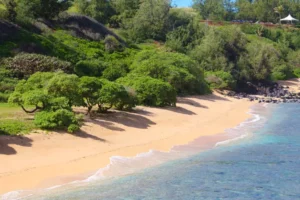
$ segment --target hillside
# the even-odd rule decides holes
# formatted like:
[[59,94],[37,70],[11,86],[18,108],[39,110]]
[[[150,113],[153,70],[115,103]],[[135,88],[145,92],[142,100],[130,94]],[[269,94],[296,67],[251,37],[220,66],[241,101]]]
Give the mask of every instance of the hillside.
[[[215,89],[251,93],[257,93],[259,87],[272,85],[274,81],[300,77],[300,29],[280,26],[276,28],[270,28],[255,24],[208,26],[199,21],[206,18],[204,10],[172,8],[167,1],[159,1],[153,6],[150,1],[132,1],[132,5],[120,2],[108,3],[105,7],[97,1],[72,4],[72,1],[50,2],[41,6],[39,1],[27,5],[26,0],[20,0],[14,5],[13,1],[6,5],[5,14],[0,19],[0,102],[19,106],[22,110],[32,116],[32,124],[41,129],[61,129],[73,132],[80,128],[82,116],[78,116],[73,110],[74,107],[85,107],[88,115],[108,112],[112,109],[123,110],[131,110],[137,105],[160,107],[176,106],[176,97],[180,96],[208,94]],[[11,133],[11,127],[16,127],[17,119],[12,125],[8,122],[0,127],[6,127],[5,135]]]

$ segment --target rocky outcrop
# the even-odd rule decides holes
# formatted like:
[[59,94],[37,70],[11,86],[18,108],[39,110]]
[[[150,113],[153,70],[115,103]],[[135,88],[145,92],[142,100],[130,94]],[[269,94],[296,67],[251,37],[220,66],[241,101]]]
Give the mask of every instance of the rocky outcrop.
[[112,31],[111,31],[106,27],[105,26],[94,19],[87,16],[74,14],[73,14],[66,16],[60,20],[61,26],[65,29],[70,31],[73,36],[79,37],[92,40],[103,40],[106,36],[110,35],[116,38],[122,45],[126,45],[125,41],[124,41],[117,35]]
[[21,29],[20,27],[12,23],[2,20],[0,20],[0,43],[5,41],[6,40],[7,40],[12,37],[18,34],[18,33]]
[[224,93],[223,91],[224,95],[233,97],[237,99],[247,99],[250,101],[256,101],[259,103],[300,103],[300,92],[295,92],[290,90],[289,86],[284,86],[277,83],[274,83],[270,86],[265,86],[259,85],[257,94],[238,93],[232,91]]

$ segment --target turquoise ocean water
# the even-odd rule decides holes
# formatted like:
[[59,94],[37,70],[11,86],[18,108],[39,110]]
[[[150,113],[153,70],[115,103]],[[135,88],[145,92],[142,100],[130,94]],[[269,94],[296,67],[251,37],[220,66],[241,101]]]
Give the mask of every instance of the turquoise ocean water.
[[[79,199],[98,200],[213,200],[226,199],[249,200],[255,199],[276,200],[294,200],[300,199],[300,104],[282,104],[280,105],[272,105],[265,107],[260,105],[253,108],[253,118],[235,128],[226,131],[223,135],[226,140],[221,142],[213,138],[201,138],[187,145],[175,148],[169,153],[155,152],[151,151],[147,154],[140,155],[135,159],[115,158],[115,162],[106,171],[106,178],[103,170],[99,170],[95,175],[86,180],[61,187],[36,192],[25,198],[29,200],[61,200],[70,199],[75,200]],[[154,166],[142,170],[132,167],[138,165],[142,167],[144,163]],[[17,198],[13,192],[5,198]],[[204,139],[212,144],[200,143]]]

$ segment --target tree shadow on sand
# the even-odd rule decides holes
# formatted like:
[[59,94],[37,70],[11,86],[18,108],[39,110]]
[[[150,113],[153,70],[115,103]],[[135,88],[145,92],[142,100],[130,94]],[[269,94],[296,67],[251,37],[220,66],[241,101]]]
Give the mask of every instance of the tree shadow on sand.
[[87,121],[93,124],[95,124],[110,130],[115,131],[125,131],[124,129],[117,126],[114,123],[107,121],[105,117],[101,118],[91,119]]
[[162,109],[170,111],[181,114],[188,115],[196,115],[196,113],[185,108],[178,106],[176,107],[172,107],[162,108]]
[[196,101],[191,98],[178,98],[177,103],[190,105],[196,107],[203,108],[207,109],[209,107],[200,104],[200,103]]
[[[98,118],[97,123],[102,126],[109,129],[109,127],[111,127],[115,128],[113,129],[119,128],[121,132],[121,128],[114,126],[117,125],[117,124],[140,129],[146,129],[150,127],[151,125],[155,125],[156,123],[145,117],[140,114],[132,112],[112,112],[108,114],[106,114],[98,115],[97,120]],[[110,126],[108,127],[107,127],[108,124]]]
[[0,136],[0,154],[9,155],[15,154],[18,152],[13,148],[8,145],[17,145],[27,147],[31,147],[33,142],[30,138],[22,136],[8,136],[2,135],[4,136]]
[[195,98],[193,99],[203,100],[215,102],[216,101],[230,101],[229,99],[218,95],[212,94],[211,95],[195,96],[188,97],[192,99]]
[[132,113],[142,115],[149,116],[153,116],[153,113],[149,111],[139,108],[135,108],[134,110],[130,111],[128,111],[128,113]]
[[92,135],[82,130],[78,131],[77,132],[73,134],[71,134],[77,137],[83,138],[86,139],[92,139],[97,141],[104,142],[104,143],[108,141],[102,138],[100,138],[94,135]]

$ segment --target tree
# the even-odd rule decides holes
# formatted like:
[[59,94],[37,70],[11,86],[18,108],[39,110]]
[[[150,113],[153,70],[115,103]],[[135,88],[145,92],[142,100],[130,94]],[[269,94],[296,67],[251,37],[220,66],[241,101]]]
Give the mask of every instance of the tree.
[[225,15],[225,9],[223,4],[223,0],[194,0],[194,4],[193,7],[198,10],[203,17],[204,19],[217,20],[223,20]]
[[131,75],[118,79],[117,82],[128,87],[133,89],[135,91],[137,100],[139,104],[145,105],[148,106],[157,106],[161,107],[168,106],[176,106],[176,92],[175,90],[170,84],[163,81],[146,76],[136,75],[132,75],[131,73]]
[[251,71],[250,72],[251,75],[254,80],[270,80],[271,78],[271,73],[273,69],[281,63],[281,56],[280,52],[271,45],[267,44],[257,43],[259,42],[252,42],[254,43],[250,43],[247,47],[248,55],[248,59],[250,66]]
[[210,86],[211,88],[222,89],[229,89],[234,90],[236,87],[236,81],[233,76],[230,73],[222,71],[211,72],[209,71],[205,73],[206,80]]
[[105,112],[114,106],[119,110],[123,110],[124,108],[129,109],[130,109],[135,106],[135,97],[131,95],[126,91],[125,87],[120,84],[112,82],[107,81],[103,86],[99,92],[98,105],[98,111],[101,112]]
[[[44,110],[70,109],[74,105],[82,105],[82,100],[79,91],[79,85],[78,87],[79,80],[76,75],[71,75],[65,74],[61,72],[56,73],[44,72],[38,72],[30,76],[28,80],[23,80],[18,83],[14,91],[9,98],[9,102],[19,105],[25,112],[29,113],[33,113],[37,111]],[[27,107],[35,107],[31,110],[25,109]]]
[[[45,89],[45,87],[48,82],[55,75],[52,73],[42,73],[38,72],[30,77],[28,80],[23,80],[18,83],[16,87],[14,92],[10,95],[9,99],[9,103],[13,103],[18,105],[27,113],[33,113],[39,110],[42,110],[47,109],[50,103],[51,98],[50,96]],[[29,110],[25,108],[28,107],[35,107],[31,110]]]
[[200,43],[200,42],[203,38],[207,29],[207,26],[201,23],[200,24],[197,17],[193,19],[186,25],[183,25],[178,27],[172,31],[170,31],[167,35],[166,46],[170,48],[175,51],[182,53],[186,53]]
[[72,4],[73,0],[22,0],[17,0],[17,12],[20,17],[29,18],[37,18],[52,19],[58,16],[59,13],[68,9]]
[[79,76],[92,76],[97,77],[101,76],[103,71],[106,67],[106,65],[103,61],[99,60],[91,59],[93,60],[81,60],[78,62],[76,64],[74,68],[75,73]]
[[169,14],[169,20],[168,18],[169,28],[170,30],[174,30],[179,27],[183,26],[187,26],[189,24],[195,19],[195,20],[199,20],[200,19],[200,15],[191,8],[191,10],[187,10],[186,8],[171,8]]
[[111,4],[116,13],[111,19],[111,23],[115,23],[113,24],[118,27],[120,26],[124,27],[128,20],[134,17],[139,8],[140,4],[140,0],[111,0]]
[[[11,22],[15,22],[17,14],[16,12],[16,8],[17,4],[16,4],[15,0],[3,0],[5,6],[7,11],[7,16],[8,20],[13,21]],[[1,0],[0,2],[1,4]]]
[[109,65],[103,72],[103,73],[102,77],[110,81],[114,81],[121,77],[125,77],[129,70],[127,65],[125,63],[117,61],[118,62],[113,62],[109,64]]
[[274,12],[278,14],[279,16],[279,23],[281,24],[280,18],[281,20],[282,16],[282,15],[284,11],[284,7],[281,5],[279,6],[274,8]]
[[72,74],[71,75],[62,73],[63,72],[58,72],[60,73],[55,73],[55,76],[49,80],[48,85],[47,83],[46,89],[48,94],[55,98],[63,98],[67,99],[67,103],[70,108],[73,106],[78,106],[82,105],[82,98],[80,95],[80,91],[79,84],[80,80],[76,75]]
[[254,20],[256,18],[255,16],[253,4],[248,0],[237,0],[235,4],[236,7],[238,12],[237,13],[236,17],[237,19],[250,20]]
[[89,0],[91,1],[83,0],[75,0],[75,2],[79,10],[79,12],[85,15],[87,15],[94,18],[98,21],[104,24],[108,22],[109,22],[111,16],[113,16],[115,12],[112,7],[111,5],[111,1],[107,0]]
[[165,39],[167,23],[168,21],[168,16],[171,5],[169,0],[143,0],[141,4],[139,9],[134,17],[130,22],[128,27],[131,33],[131,38],[134,40],[141,40],[148,39],[163,40]]
[[153,78],[159,79],[169,83],[176,89],[177,93],[182,94],[203,94],[207,92],[202,69],[200,69],[196,62],[189,57],[183,54],[175,53],[151,51],[143,51],[136,55],[135,62],[131,66],[132,71],[131,73],[144,76],[149,76]]
[[233,20],[235,17],[235,4],[234,0],[224,0],[223,3],[225,11],[224,18],[227,21]]
[[[29,77],[29,79],[20,81],[11,95],[8,102],[19,105],[26,113],[35,113],[34,120],[36,126],[45,129],[66,129],[70,132],[73,132],[79,129],[79,122],[72,110],[72,106],[77,105],[82,105],[82,103],[78,85],[79,80],[77,76],[65,74],[61,72],[56,73],[44,72],[37,72]],[[33,108],[29,111],[28,107]]]
[[104,41],[105,45],[105,50],[109,52],[109,53],[113,53],[113,52],[121,49],[121,45],[118,40],[114,37],[110,35],[106,36]]
[[93,106],[97,105],[99,97],[99,92],[103,85],[103,80],[102,82],[99,78],[93,77],[83,76],[85,77],[81,77],[80,80],[79,86],[81,90],[81,95],[84,100],[84,104],[88,109],[87,115],[88,113],[89,115],[91,111],[93,107]]

